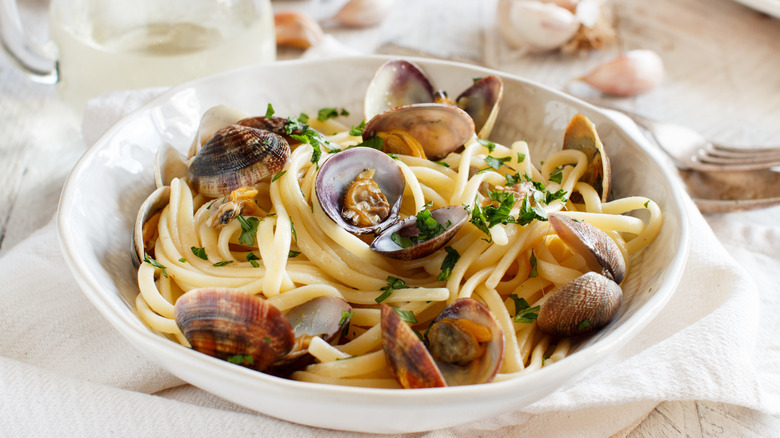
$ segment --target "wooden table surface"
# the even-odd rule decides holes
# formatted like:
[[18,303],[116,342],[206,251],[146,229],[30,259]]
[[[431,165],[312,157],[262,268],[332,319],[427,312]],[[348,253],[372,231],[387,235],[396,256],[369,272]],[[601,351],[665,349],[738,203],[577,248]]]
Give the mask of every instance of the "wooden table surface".
[[[626,0],[614,3],[619,42],[609,49],[579,57],[555,54],[520,56],[503,44],[495,29],[495,0],[449,2],[459,7],[443,9],[436,0],[397,0],[396,7],[379,27],[364,29],[325,28],[326,32],[347,46],[363,52],[428,55],[491,66],[559,88],[565,88],[570,80],[623,50],[640,48],[657,50],[664,59],[667,75],[661,86],[647,94],[631,99],[614,99],[614,103],[650,116],[686,124],[717,140],[746,144],[779,144],[780,132],[780,21],[729,0]],[[0,198],[0,255],[53,218],[64,179],[85,149],[81,136],[79,118],[60,102],[53,86],[32,83],[4,57],[0,57]],[[701,400],[661,402],[639,425],[620,434],[629,436],[700,437],[729,436],[780,436],[780,419],[742,407]],[[46,0],[19,0],[19,7],[28,32],[42,42],[47,37]],[[290,0],[273,2],[276,9],[307,9],[313,15],[328,13],[332,0]],[[296,57],[300,52],[281,52],[280,57]]]

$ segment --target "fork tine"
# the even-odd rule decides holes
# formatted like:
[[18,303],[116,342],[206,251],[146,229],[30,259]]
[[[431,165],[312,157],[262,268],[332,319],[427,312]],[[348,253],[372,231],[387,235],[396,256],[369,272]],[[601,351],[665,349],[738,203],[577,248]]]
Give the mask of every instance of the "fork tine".
[[745,154],[764,155],[764,154],[780,156],[780,147],[740,147],[728,146],[712,143],[710,143],[708,149],[710,151],[717,154]]
[[699,157],[702,161],[706,161],[714,163],[731,163],[735,164],[746,163],[762,163],[766,166],[771,166],[775,162],[780,161],[780,148],[748,148],[742,149],[734,147],[726,147],[710,144],[705,148],[700,150]]
[[732,158],[705,156],[695,157],[695,161],[688,163],[690,168],[694,169],[710,171],[719,171],[751,170],[766,169],[774,167],[780,167],[780,156],[770,160],[765,159],[753,160],[736,160]]

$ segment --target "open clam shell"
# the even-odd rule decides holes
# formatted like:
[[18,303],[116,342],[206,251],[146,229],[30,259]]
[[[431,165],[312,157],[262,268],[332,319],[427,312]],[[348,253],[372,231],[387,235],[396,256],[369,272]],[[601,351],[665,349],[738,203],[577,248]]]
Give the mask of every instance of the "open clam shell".
[[176,323],[193,349],[208,355],[233,362],[260,371],[265,370],[291,350],[294,341],[293,330],[283,314],[261,297],[232,289],[211,287],[191,290],[180,297],[176,302],[174,309]]
[[624,280],[627,270],[625,261],[619,247],[608,235],[598,228],[584,221],[578,221],[564,214],[550,213],[547,217],[559,237],[570,247],[584,258],[590,270],[606,276],[619,284]]
[[378,114],[395,107],[413,104],[434,102],[434,88],[427,76],[419,67],[409,61],[401,60],[391,60],[382,65],[377,71],[369,84],[364,99],[364,112],[365,120],[369,120]]
[[382,339],[384,352],[391,370],[404,388],[418,388],[465,385],[484,383],[492,381],[499,369],[504,353],[504,335],[499,323],[486,306],[473,298],[461,298],[446,307],[433,322],[428,332],[428,348],[391,307],[382,304]]
[[463,145],[474,136],[475,130],[474,122],[470,116],[460,108],[448,104],[429,103],[402,106],[390,109],[375,116],[367,122],[363,131],[363,139],[366,140],[375,136],[377,132],[399,130],[407,132],[415,138],[421,145],[427,157],[432,160],[440,160],[459,147]]
[[603,203],[608,201],[611,181],[611,170],[610,163],[599,137],[594,124],[585,116],[581,114],[576,114],[571,120],[567,128],[564,136],[563,149],[574,149],[582,151],[586,154],[588,161],[588,168],[583,176],[583,181],[591,185],[600,195]]
[[448,206],[431,210],[431,216],[445,228],[444,232],[433,238],[417,243],[405,248],[400,246],[394,241],[392,235],[396,232],[399,236],[410,238],[418,235],[420,231],[417,226],[417,216],[412,216],[397,223],[383,231],[371,244],[371,249],[390,258],[406,260],[421,258],[431,254],[446,245],[468,219],[470,214],[463,206]]
[[608,324],[619,308],[622,302],[622,290],[618,284],[606,277],[594,272],[589,272],[572,281],[559,287],[551,292],[539,311],[536,322],[539,329],[545,333],[560,336],[574,336],[590,333]]
[[157,187],[168,186],[174,178],[185,178],[188,173],[188,169],[187,158],[172,146],[168,143],[162,143],[155,156],[155,182]]
[[[379,233],[397,221],[406,180],[399,166],[386,154],[374,149],[365,147],[358,147],[345,150],[335,154],[328,158],[319,169],[315,183],[315,191],[320,205],[325,213],[337,224],[351,233],[358,234]],[[362,172],[370,169],[375,169],[372,178],[386,198],[390,206],[389,214],[386,219],[372,226],[360,227],[346,221],[342,216],[344,199],[349,187]]]
[[492,130],[498,115],[503,95],[503,82],[498,76],[490,75],[476,81],[474,84],[459,95],[456,100],[456,104],[467,113],[470,115],[474,122],[476,131],[479,138],[488,138]]
[[132,236],[132,260],[135,267],[139,267],[144,259],[147,246],[147,242],[152,241],[156,233],[156,222],[147,224],[152,218],[163,210],[168,205],[170,197],[170,186],[160,186],[148,196],[139,209],[133,229]]
[[217,131],[202,147],[189,166],[189,180],[195,192],[212,197],[224,196],[241,187],[251,187],[265,178],[269,178],[282,170],[290,155],[290,146],[284,138],[269,131],[238,125],[230,125]]
[[208,109],[202,116],[199,124],[197,133],[190,147],[188,154],[190,158],[195,156],[200,150],[203,145],[220,129],[237,122],[242,119],[247,117],[247,114],[236,108],[225,105],[218,105]]

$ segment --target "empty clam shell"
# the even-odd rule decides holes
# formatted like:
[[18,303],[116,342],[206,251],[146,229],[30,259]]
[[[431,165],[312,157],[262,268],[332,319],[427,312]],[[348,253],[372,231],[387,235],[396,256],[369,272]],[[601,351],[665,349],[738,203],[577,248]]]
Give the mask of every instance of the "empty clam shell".
[[464,144],[474,136],[475,130],[474,121],[466,112],[457,107],[445,104],[428,103],[402,106],[390,109],[375,116],[367,122],[363,132],[364,140],[374,137],[377,132],[396,130],[406,131],[420,143],[427,157],[432,160],[440,160],[453,151]]
[[158,150],[155,156],[155,181],[158,188],[164,186],[170,185],[172,179],[177,178],[185,178],[188,173],[187,158],[168,143],[163,143]]
[[563,149],[573,149],[582,151],[586,154],[588,161],[588,168],[582,178],[583,181],[593,186],[600,195],[603,202],[608,201],[611,181],[611,170],[610,163],[599,137],[594,124],[585,116],[581,114],[576,114],[571,120],[567,128],[564,136]]
[[[374,149],[365,147],[358,147],[345,150],[330,156],[320,168],[315,181],[315,191],[319,202],[324,212],[337,224],[351,233],[358,234],[379,233],[397,221],[405,184],[405,179],[401,170],[394,160],[384,153]],[[370,169],[374,170],[372,178],[386,198],[390,208],[389,215],[382,221],[372,226],[360,227],[348,222],[342,217],[345,196],[350,186],[361,173]]]
[[384,230],[371,244],[371,249],[390,258],[408,260],[425,257],[443,247],[457,232],[468,219],[470,214],[463,206],[449,206],[431,210],[431,216],[445,228],[442,233],[428,240],[422,241],[405,248],[398,245],[393,239],[393,233],[409,238],[419,235],[420,231],[417,226],[417,216],[412,216]]
[[434,88],[426,75],[419,67],[412,63],[404,60],[391,60],[382,65],[376,72],[366,91],[364,99],[364,112],[365,120],[369,120],[378,114],[395,107],[419,103],[429,103],[434,102]]
[[250,187],[264,179],[274,175],[283,169],[290,154],[290,147],[285,139],[272,132],[239,125],[230,125],[217,131],[204,145],[190,164],[189,171],[189,178],[194,190],[198,193],[212,197],[226,196],[239,187]]
[[586,222],[576,220],[566,215],[557,213],[550,213],[547,217],[550,223],[554,228],[559,237],[576,252],[584,257],[589,269],[602,274],[619,284],[623,282],[626,272],[626,264],[618,245],[605,233],[598,228]]
[[539,329],[545,333],[561,336],[574,336],[592,332],[606,325],[616,313],[622,302],[622,290],[619,285],[610,279],[594,272],[589,272],[572,281],[553,290],[540,309],[536,322]]
[[456,104],[470,115],[475,124],[475,129],[479,138],[487,138],[492,130],[498,115],[503,95],[503,82],[498,76],[490,75],[476,81],[472,86],[467,89],[457,97]]
[[233,362],[262,372],[290,351],[294,341],[292,327],[281,312],[261,297],[226,288],[203,288],[189,291],[180,297],[175,304],[174,309],[176,323],[193,349],[208,355]]
[[345,313],[351,312],[351,307],[343,298],[327,296],[321,296],[306,302],[291,309],[284,315],[291,325],[296,338],[304,335],[311,336],[322,336],[325,340],[329,342],[335,338],[349,319],[344,317]]

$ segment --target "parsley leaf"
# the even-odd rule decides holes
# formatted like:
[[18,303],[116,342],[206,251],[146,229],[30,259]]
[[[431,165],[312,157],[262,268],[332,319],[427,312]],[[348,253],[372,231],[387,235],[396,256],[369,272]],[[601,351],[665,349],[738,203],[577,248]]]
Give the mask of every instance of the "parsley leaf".
[[318,115],[317,120],[320,121],[324,121],[331,118],[336,118],[341,115],[342,116],[348,116],[349,112],[344,109],[339,110],[336,108],[323,108],[318,111]]
[[342,310],[341,313],[341,318],[338,324],[340,326],[344,324],[348,321],[349,321],[352,316],[354,316],[354,313],[346,310]]
[[414,245],[414,244],[409,237],[403,236],[395,232],[394,232],[392,233],[391,234],[391,240],[395,243],[402,248],[408,248]]
[[250,252],[246,255],[246,259],[254,268],[258,268],[259,266],[258,260],[260,260],[261,259],[252,252]]
[[411,324],[415,324],[418,322],[413,312],[411,311],[404,310],[391,306],[390,306],[392,309],[402,320]]
[[270,118],[274,116],[275,112],[275,111],[271,103],[268,103],[266,112],[265,117]]
[[297,245],[298,241],[297,238],[297,234],[294,224],[291,217],[290,219],[291,233],[294,239],[295,244]]
[[485,139],[480,139],[476,140],[482,145],[487,148],[489,152],[493,152],[496,148],[496,144],[493,142],[489,140]]
[[432,162],[443,166],[447,168],[448,168],[451,166],[447,163],[442,161],[434,161]]
[[216,267],[220,267],[225,266],[234,262],[232,260],[228,260],[226,261],[221,261],[213,264],[212,266]]
[[395,289],[401,289],[409,287],[403,280],[392,276],[388,276],[386,280],[388,284],[384,287],[380,289],[384,291],[380,296],[375,299],[376,303],[380,303],[390,297]]
[[418,242],[423,242],[431,239],[444,233],[445,229],[432,215],[430,211],[426,208],[417,213],[416,218],[416,226],[419,231],[417,238]]
[[352,127],[349,131],[349,135],[354,136],[362,136],[363,131],[366,123],[364,119],[359,125]]
[[522,153],[518,152],[517,155],[517,159],[518,163],[525,161],[526,155]]
[[647,208],[648,208],[649,204],[650,201],[648,200],[644,203],[644,207]]
[[254,364],[254,360],[252,355],[247,355],[237,354],[227,358],[227,361],[234,364],[243,365],[250,365]]
[[514,322],[526,323],[530,323],[537,319],[540,306],[529,307],[531,306],[528,303],[524,298],[519,298],[516,294],[512,294],[508,296],[514,301],[515,307],[515,311]]
[[283,170],[273,176],[271,182],[273,182],[280,178],[281,177],[286,173],[286,170]]
[[256,238],[257,228],[261,220],[256,217],[251,216],[246,218],[242,215],[238,215],[237,218],[241,226],[242,231],[238,239],[239,243],[243,245],[249,246],[253,246],[255,242]]
[[441,265],[441,271],[437,278],[438,281],[445,281],[449,279],[452,273],[452,270],[459,259],[460,255],[457,251],[450,246],[447,246],[444,248],[447,254],[443,261]]
[[161,264],[154,259],[151,258],[148,254],[149,253],[144,252],[144,258],[143,262],[149,263],[151,265],[156,268],[158,268],[162,270],[162,272],[163,276],[167,278],[167,274],[166,267]]
[[563,171],[563,166],[562,166],[555,168],[551,173],[549,177],[549,181],[558,183],[559,185],[562,181]]
[[529,278],[536,278],[538,275],[537,264],[538,262],[533,250],[532,248],[531,255],[529,261],[531,268],[531,270],[529,274]]
[[382,138],[375,136],[355,145],[354,147],[368,147],[379,150],[382,150],[383,142]]
[[497,158],[489,155],[484,158],[484,160],[489,166],[495,170],[499,170],[503,164],[511,160],[511,157]]
[[301,252],[299,251],[290,250],[288,253],[288,258],[294,258],[301,254]]
[[578,331],[581,331],[588,328],[591,324],[589,320],[587,318],[579,323],[577,327]]
[[208,257],[206,253],[205,248],[200,248],[193,246],[191,248],[192,253],[199,258],[203,260],[208,260]]
[[182,258],[179,258],[179,262],[184,263],[188,262],[187,261],[184,257],[180,257]]

